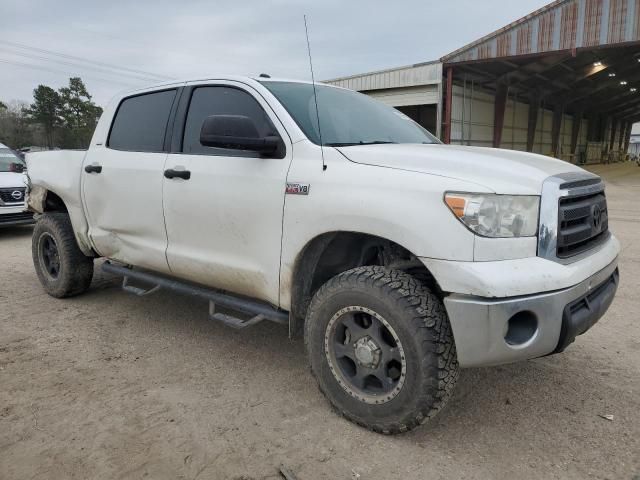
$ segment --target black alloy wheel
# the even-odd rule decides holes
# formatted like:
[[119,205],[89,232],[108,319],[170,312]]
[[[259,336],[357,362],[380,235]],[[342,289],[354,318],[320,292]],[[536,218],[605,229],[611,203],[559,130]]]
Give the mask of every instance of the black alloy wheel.
[[374,404],[384,403],[392,399],[401,391],[406,373],[406,365],[403,347],[395,331],[384,318],[369,308],[358,306],[349,306],[340,310],[332,317],[327,326],[325,338],[325,352],[331,370],[338,382],[346,392],[365,403]]
[[40,258],[43,269],[52,279],[57,279],[60,273],[60,257],[57,244],[54,238],[48,232],[44,232],[39,239]]

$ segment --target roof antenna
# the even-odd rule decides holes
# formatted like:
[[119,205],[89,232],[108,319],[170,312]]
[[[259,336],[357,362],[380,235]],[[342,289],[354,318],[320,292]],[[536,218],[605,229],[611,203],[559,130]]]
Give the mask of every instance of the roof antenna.
[[320,141],[320,145],[322,161],[322,168],[324,172],[327,168],[324,157],[323,144],[319,115],[317,94],[313,69],[309,38],[307,23],[307,18],[304,14],[304,20],[306,37],[309,60],[313,89],[315,105],[316,114],[318,125],[318,130]]

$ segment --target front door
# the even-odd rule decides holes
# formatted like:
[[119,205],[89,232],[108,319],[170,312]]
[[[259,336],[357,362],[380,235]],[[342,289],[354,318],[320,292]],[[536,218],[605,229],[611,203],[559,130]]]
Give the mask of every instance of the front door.
[[[169,154],[166,164],[169,178],[164,178],[164,212],[168,239],[167,258],[173,275],[193,281],[278,304],[283,207],[287,172],[291,159],[291,148],[286,132],[262,97],[249,87],[231,81],[214,85],[193,85],[185,89],[182,100],[188,103],[180,152]],[[205,119],[212,115],[240,115],[252,118],[262,136],[277,135],[284,141],[279,158],[265,158],[256,152],[207,147],[200,145],[200,130]]]
[[129,264],[167,273],[168,267],[165,254],[167,241],[162,204],[163,171],[166,159],[165,136],[171,109],[176,97],[177,89],[171,89],[125,98],[119,105],[105,146],[93,146],[87,153],[83,166],[83,194],[89,222],[89,234],[94,246],[100,255]]

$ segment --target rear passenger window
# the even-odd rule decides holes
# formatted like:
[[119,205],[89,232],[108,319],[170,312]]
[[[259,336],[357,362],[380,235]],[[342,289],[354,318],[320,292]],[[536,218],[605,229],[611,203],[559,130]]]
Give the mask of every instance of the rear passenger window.
[[163,91],[140,95],[124,99],[121,103],[114,119],[108,141],[108,148],[122,150],[148,152],[162,152],[164,148],[164,139],[171,108],[176,94],[176,90]]
[[200,131],[205,119],[212,115],[240,115],[249,117],[254,121],[259,133],[263,137],[278,134],[266,113],[254,97],[248,93],[237,88],[218,86],[201,87],[194,90],[191,100],[185,126],[183,145],[183,152],[191,154],[196,153],[215,155],[253,157],[259,157],[259,153],[247,151],[203,146],[200,142]]

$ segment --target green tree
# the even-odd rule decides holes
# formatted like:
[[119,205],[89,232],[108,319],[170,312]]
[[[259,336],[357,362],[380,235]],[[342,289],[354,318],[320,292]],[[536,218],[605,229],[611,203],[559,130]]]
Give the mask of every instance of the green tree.
[[34,138],[34,128],[24,112],[27,105],[21,102],[14,101],[7,104],[3,104],[4,108],[0,107],[0,142],[16,149],[32,145]]
[[60,113],[62,106],[62,102],[59,93],[50,87],[43,85],[39,85],[34,91],[34,100],[32,104],[25,109],[25,113],[33,123],[41,124],[44,130],[46,147],[51,148],[55,147],[55,134],[56,128],[60,126],[61,122]]
[[[92,98],[80,77],[71,77],[68,85],[57,90],[45,85],[39,85],[34,91],[33,103],[27,107],[22,109],[22,116],[13,119],[15,121],[27,119],[31,125],[27,125],[31,138],[49,148],[57,147],[68,148],[87,148],[98,120],[103,110],[93,102]],[[20,125],[20,131],[24,130],[23,125]]]
[[8,106],[4,103],[1,100],[0,103],[0,111],[4,111],[8,110]]
[[93,103],[92,98],[82,80],[78,77],[69,78],[69,85],[59,89],[60,105],[60,115],[62,130],[62,146],[66,148],[87,148],[96,125],[99,118],[102,113],[102,109]]

